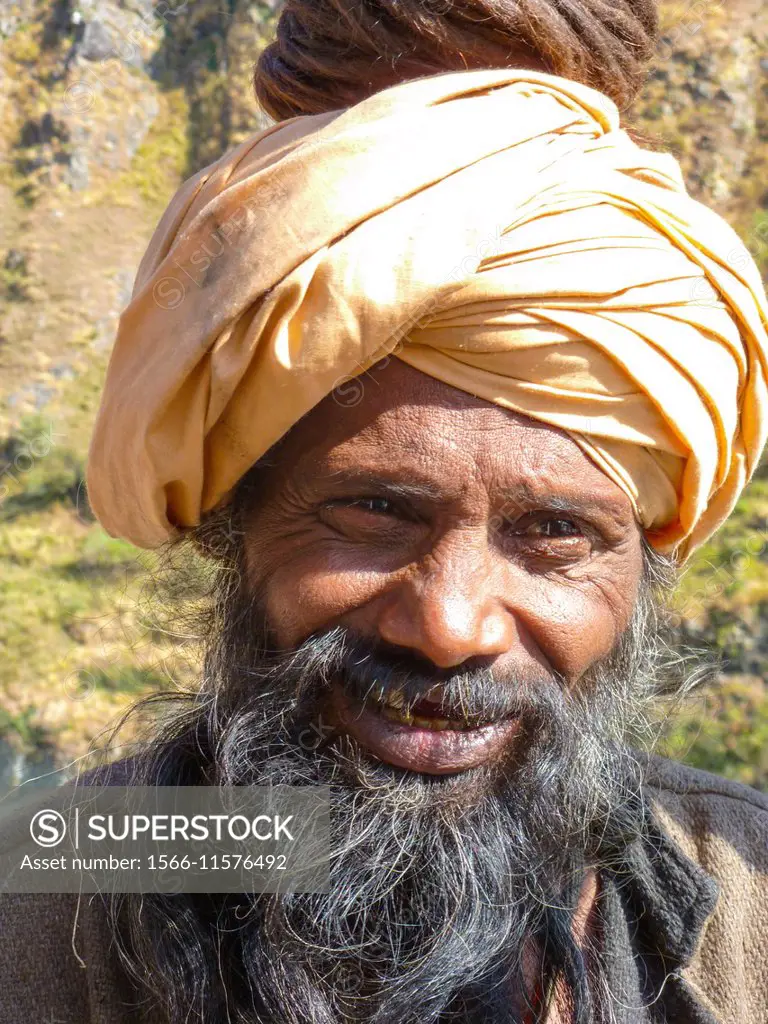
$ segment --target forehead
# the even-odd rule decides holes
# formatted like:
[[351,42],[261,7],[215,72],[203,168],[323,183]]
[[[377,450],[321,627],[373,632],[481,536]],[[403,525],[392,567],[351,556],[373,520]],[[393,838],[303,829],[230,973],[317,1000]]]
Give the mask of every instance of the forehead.
[[513,490],[572,498],[589,497],[613,508],[616,513],[632,514],[630,498],[584,453],[577,443],[564,432],[475,397],[428,376],[394,358],[355,379],[354,386],[327,397],[290,432],[284,453],[288,463],[305,475],[329,479],[357,474],[411,479],[434,486],[446,496],[467,490],[474,482],[489,490]]

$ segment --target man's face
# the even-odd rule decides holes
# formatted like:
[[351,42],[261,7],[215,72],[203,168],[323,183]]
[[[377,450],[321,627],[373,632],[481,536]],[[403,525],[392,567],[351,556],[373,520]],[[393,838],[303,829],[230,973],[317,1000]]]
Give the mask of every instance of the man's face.
[[160,730],[141,758],[146,784],[326,785],[331,793],[330,886],[326,893],[243,896],[216,906],[217,937],[212,941],[208,919],[185,903],[129,904],[133,946],[127,955],[143,977],[148,963],[172,1021],[188,1020],[190,950],[210,951],[195,961],[195,989],[209,1016],[281,1021],[395,1022],[460,1020],[470,1024],[502,1024],[524,1017],[532,959],[539,957],[542,982],[568,970],[576,1019],[591,1019],[589,993],[607,986],[596,963],[587,974],[570,924],[587,864],[613,863],[642,826],[639,767],[624,739],[643,719],[656,688],[662,647],[655,601],[655,563],[647,555],[628,499],[565,434],[443,385],[394,359],[354,382],[363,395],[355,405],[326,399],[244,478],[228,504],[200,530],[197,543],[222,559],[197,628],[204,641],[204,678],[199,698]]
[[362,400],[349,407],[329,396],[289,434],[274,465],[262,476],[260,495],[246,522],[246,557],[250,587],[259,594],[273,638],[282,649],[293,649],[313,634],[341,626],[387,650],[406,652],[434,674],[435,688],[413,708],[388,694],[385,705],[369,699],[362,706],[338,679],[323,714],[377,759],[406,769],[435,774],[454,773],[499,760],[514,749],[518,730],[515,718],[469,724],[441,706],[440,679],[461,666],[489,668],[501,680],[555,678],[571,689],[595,662],[609,654],[629,623],[642,572],[641,535],[629,499],[565,433],[453,389],[393,359],[361,378]]

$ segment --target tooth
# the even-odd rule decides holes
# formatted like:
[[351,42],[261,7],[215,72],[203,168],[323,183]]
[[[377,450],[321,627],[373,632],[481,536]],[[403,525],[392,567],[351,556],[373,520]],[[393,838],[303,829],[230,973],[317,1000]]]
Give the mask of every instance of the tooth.
[[412,715],[403,713],[394,708],[384,705],[381,710],[382,715],[392,721],[402,724],[412,725],[414,720]]
[[430,729],[436,731],[442,731],[450,727],[450,723],[448,719],[437,717],[426,718],[418,716],[413,716],[413,724],[418,727]]

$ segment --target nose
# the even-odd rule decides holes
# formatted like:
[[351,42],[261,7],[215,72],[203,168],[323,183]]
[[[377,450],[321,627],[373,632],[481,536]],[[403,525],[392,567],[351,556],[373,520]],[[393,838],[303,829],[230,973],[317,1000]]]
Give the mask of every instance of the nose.
[[379,636],[388,643],[413,650],[443,669],[453,667],[471,658],[499,656],[507,652],[518,640],[519,625],[512,610],[504,599],[504,574],[495,562],[484,540],[464,535],[442,543],[441,549],[430,554],[420,565],[412,567],[400,585],[388,594],[388,599],[382,608],[377,625]]

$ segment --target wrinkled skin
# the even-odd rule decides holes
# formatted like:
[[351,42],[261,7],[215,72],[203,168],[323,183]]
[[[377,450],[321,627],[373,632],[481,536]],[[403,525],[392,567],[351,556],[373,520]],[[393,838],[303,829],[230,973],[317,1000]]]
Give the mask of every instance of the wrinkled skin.
[[[412,652],[439,671],[484,664],[505,678],[558,675],[569,688],[599,659],[608,654],[629,622],[642,572],[641,534],[629,498],[564,432],[467,395],[391,358],[360,379],[363,398],[350,405],[348,395],[330,395],[289,433],[273,466],[266,470],[259,500],[248,519],[245,537],[249,582],[261,595],[272,632],[280,646],[291,649],[316,632],[339,624],[391,647]],[[340,686],[327,713],[376,757],[404,768],[438,774],[462,770],[503,755],[515,741],[514,723],[506,722],[483,737],[439,733],[393,725],[347,704]]]
[[218,552],[223,568],[203,609],[204,681],[200,691],[164,722],[139,761],[139,784],[326,785],[332,792],[329,892],[214,896],[200,910],[197,895],[122,897],[110,908],[114,932],[140,986],[148,987],[172,1024],[230,1019],[257,1024],[449,1024],[518,1024],[537,984],[557,983],[548,1021],[598,1022],[608,988],[593,914],[603,866],[612,865],[643,828],[644,801],[638,798],[640,767],[623,741],[654,695],[661,651],[649,560],[629,500],[567,435],[436,382],[396,360],[388,360],[321,403],[244,477],[231,500],[194,539],[203,551]]

